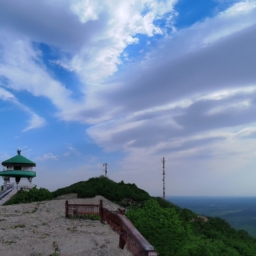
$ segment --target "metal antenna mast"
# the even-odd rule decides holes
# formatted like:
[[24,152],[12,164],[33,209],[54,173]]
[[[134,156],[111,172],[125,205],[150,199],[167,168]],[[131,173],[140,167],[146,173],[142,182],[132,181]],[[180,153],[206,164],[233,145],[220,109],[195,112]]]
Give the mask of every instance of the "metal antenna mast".
[[109,164],[105,163],[102,165],[105,166],[105,177],[107,177],[107,165]]
[[163,165],[163,198],[165,201],[165,163],[166,161],[164,157],[163,157],[162,161]]

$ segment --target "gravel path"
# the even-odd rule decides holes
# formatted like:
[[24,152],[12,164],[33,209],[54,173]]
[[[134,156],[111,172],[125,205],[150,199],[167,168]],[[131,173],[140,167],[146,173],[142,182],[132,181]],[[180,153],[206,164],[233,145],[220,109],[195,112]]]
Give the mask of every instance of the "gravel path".
[[[54,256],[58,255],[63,256],[113,256],[131,256],[132,254],[126,250],[123,250],[118,247],[119,237],[107,224],[103,224],[99,221],[85,220],[74,220],[65,218],[65,199],[55,200],[35,203],[6,206],[0,206],[0,255],[9,256],[41,256],[50,255]],[[70,203],[93,203],[98,204],[101,197],[99,196],[93,199],[70,199]],[[108,208],[115,211],[119,206],[103,198],[104,207]]]

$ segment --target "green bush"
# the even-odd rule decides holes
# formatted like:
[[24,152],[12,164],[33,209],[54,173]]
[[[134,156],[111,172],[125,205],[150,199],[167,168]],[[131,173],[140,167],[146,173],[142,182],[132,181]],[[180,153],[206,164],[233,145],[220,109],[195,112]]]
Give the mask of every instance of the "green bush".
[[26,191],[22,189],[17,192],[11,199],[6,202],[5,203],[4,205],[18,204],[21,203],[28,203],[40,201],[51,200],[52,198],[52,193],[46,189],[45,188],[41,188],[39,189],[35,187],[34,187],[28,191]]
[[98,195],[104,196],[106,198],[123,206],[128,206],[132,204],[139,204],[150,198],[149,194],[145,191],[139,188],[134,184],[126,184],[122,181],[117,183],[103,176],[98,178],[92,178],[87,181],[78,182],[68,187],[62,188],[57,190],[52,193],[54,197],[72,193],[77,193],[79,198],[89,198],[94,197]]
[[195,213],[188,209],[182,209],[171,203],[165,202],[161,199],[157,198],[158,199],[146,201],[142,207],[132,208],[125,214],[127,216],[141,233],[155,248],[160,256],[234,256],[255,256],[256,248],[256,240],[245,231],[241,230],[238,231],[233,228],[225,221],[219,218],[208,218],[208,221],[202,222]]
[[130,219],[135,226],[148,241],[155,247],[159,254],[167,256],[172,255],[176,255],[180,249],[187,240],[191,232],[190,227],[188,224],[182,222],[174,208],[162,208],[156,200],[152,199],[145,202],[142,207],[135,210],[131,210],[127,212],[126,216]]

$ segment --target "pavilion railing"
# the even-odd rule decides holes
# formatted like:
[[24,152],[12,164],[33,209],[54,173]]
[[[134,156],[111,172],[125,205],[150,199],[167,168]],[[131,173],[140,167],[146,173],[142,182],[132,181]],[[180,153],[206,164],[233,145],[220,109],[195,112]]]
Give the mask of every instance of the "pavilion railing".
[[126,218],[124,214],[125,210],[118,209],[118,213],[109,210],[103,206],[103,200],[100,201],[99,205],[89,204],[70,204],[66,200],[66,217],[71,217],[77,215],[88,215],[86,214],[100,215],[102,221],[107,222],[113,230],[119,234],[119,247],[123,249],[126,245],[126,249],[130,251],[135,256],[157,256],[157,252],[155,251],[153,246],[149,244],[147,240],[143,237],[130,221]]
[[0,199],[4,198],[4,197],[10,193],[14,188],[14,185],[15,183],[11,184],[10,184],[6,190],[4,190],[0,191]]

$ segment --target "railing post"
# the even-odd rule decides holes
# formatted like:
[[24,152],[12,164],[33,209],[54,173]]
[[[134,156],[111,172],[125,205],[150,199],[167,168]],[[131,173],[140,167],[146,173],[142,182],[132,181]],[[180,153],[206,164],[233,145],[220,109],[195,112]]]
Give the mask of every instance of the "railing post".
[[125,209],[121,210],[123,209],[118,208],[118,213],[122,215],[125,215]]
[[124,238],[125,235],[123,230],[121,230],[121,232],[119,236],[119,248],[124,249],[126,242]]
[[104,221],[103,214],[103,201],[101,198],[99,206],[99,210],[100,216],[102,221]]
[[68,200],[66,200],[65,205],[65,214],[66,218],[69,217],[68,212]]

